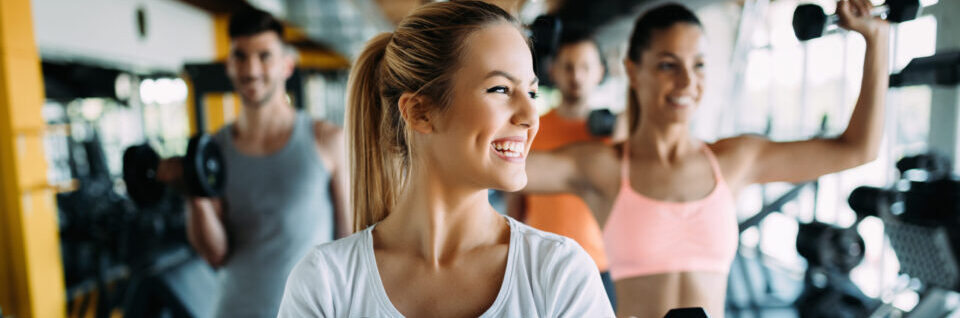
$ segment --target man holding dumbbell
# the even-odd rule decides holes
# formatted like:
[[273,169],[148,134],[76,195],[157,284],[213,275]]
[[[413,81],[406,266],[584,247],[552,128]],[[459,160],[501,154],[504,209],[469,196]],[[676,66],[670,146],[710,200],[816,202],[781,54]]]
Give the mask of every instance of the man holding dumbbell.
[[[561,35],[555,55],[549,69],[549,76],[561,94],[562,99],[557,107],[540,117],[540,129],[531,147],[532,150],[549,150],[573,143],[585,141],[606,141],[606,136],[592,134],[587,119],[591,111],[589,99],[604,78],[604,68],[599,47],[588,34],[567,31]],[[612,281],[607,270],[607,261],[603,247],[600,229],[586,204],[573,194],[550,195],[508,196],[508,210],[510,215],[536,228],[569,237],[575,240],[591,255],[598,267],[608,296],[613,304],[615,299]]]
[[212,267],[220,269],[221,295],[217,310],[217,317],[273,317],[277,314],[287,276],[295,263],[313,246],[333,239],[348,234],[352,226],[346,210],[346,167],[343,135],[341,129],[327,122],[315,121],[289,104],[285,92],[285,83],[294,70],[294,55],[284,42],[282,24],[265,12],[256,10],[233,14],[229,22],[230,52],[226,63],[227,73],[243,105],[240,117],[212,136],[221,149],[226,169],[226,182],[220,198],[190,198],[187,222],[189,242]]

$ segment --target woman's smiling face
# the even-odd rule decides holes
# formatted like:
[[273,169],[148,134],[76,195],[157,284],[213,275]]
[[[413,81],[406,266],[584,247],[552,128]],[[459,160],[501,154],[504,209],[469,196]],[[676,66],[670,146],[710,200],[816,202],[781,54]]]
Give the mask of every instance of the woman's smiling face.
[[506,23],[497,23],[482,28],[468,36],[463,48],[459,67],[452,76],[450,103],[444,110],[433,113],[430,117],[439,119],[431,122],[433,132],[420,135],[417,139],[429,169],[439,170],[440,174],[478,188],[490,188],[512,191],[522,189],[526,184],[525,159],[538,128],[538,115],[533,103],[538,90],[538,80],[534,72],[532,55],[525,39],[516,26]]

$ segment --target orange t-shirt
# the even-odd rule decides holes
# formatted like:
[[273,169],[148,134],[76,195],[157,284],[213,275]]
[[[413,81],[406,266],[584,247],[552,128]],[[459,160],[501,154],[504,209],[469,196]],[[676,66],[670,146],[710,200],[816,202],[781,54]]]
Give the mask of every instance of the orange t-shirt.
[[[594,260],[600,271],[606,271],[608,267],[608,261],[603,247],[601,230],[587,205],[578,196],[567,194],[559,195],[526,195],[526,223],[536,228],[568,237],[578,242]],[[532,150],[552,150],[572,143],[586,141],[605,141],[609,139],[596,137],[589,133],[586,120],[572,120],[563,118],[557,114],[555,109],[540,117],[540,129],[531,147]]]

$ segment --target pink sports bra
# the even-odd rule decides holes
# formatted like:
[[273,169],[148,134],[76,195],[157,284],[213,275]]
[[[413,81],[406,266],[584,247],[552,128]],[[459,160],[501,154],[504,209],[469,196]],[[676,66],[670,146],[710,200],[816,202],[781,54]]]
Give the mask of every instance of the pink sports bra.
[[624,143],[621,173],[621,186],[603,230],[603,237],[612,278],[616,280],[624,278],[663,273],[704,271],[709,272],[728,273],[737,249],[739,236],[734,197],[722,176],[715,156],[706,145],[703,150],[711,166],[716,183],[713,190],[705,198],[687,202],[670,202],[660,201],[643,196],[632,189],[629,179],[629,151]]

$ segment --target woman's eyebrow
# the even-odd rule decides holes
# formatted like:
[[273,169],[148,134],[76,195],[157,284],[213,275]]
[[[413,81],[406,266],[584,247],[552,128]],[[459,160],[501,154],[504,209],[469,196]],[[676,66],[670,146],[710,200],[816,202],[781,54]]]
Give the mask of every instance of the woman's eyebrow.
[[[488,73],[484,79],[487,79],[493,77],[500,76],[505,78],[515,84],[520,84],[520,81],[514,76],[507,72],[498,70],[495,70]],[[539,78],[535,77],[531,80],[530,85],[539,84]]]

